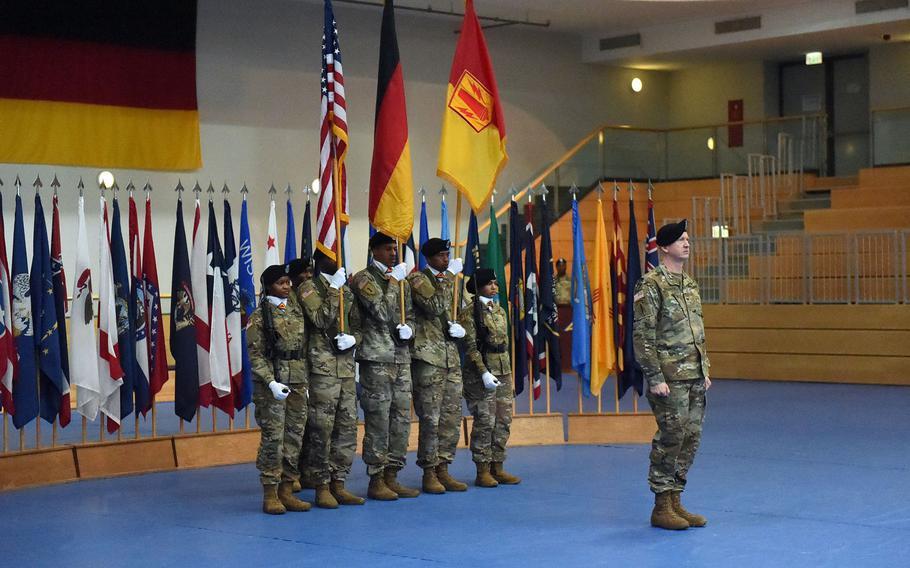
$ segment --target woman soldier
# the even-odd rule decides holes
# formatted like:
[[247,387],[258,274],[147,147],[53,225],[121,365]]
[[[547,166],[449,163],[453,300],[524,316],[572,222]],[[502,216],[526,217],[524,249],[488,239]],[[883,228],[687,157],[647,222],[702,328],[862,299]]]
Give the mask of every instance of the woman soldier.
[[312,506],[292,494],[294,482],[299,480],[298,463],[307,411],[308,377],[306,355],[307,341],[304,315],[298,303],[287,301],[292,288],[288,265],[273,265],[266,269],[261,276],[263,295],[258,309],[252,314],[247,331],[247,342],[254,382],[255,419],[261,428],[261,441],[257,458],[257,466],[264,492],[263,511],[268,514],[282,514],[288,511],[308,511]]
[[475,484],[480,487],[495,487],[499,484],[519,484],[521,479],[503,470],[512,417],[512,404],[513,398],[509,344],[509,333],[506,312],[493,298],[499,292],[495,274],[491,269],[479,269],[467,283],[467,291],[475,295],[473,302],[459,314],[459,322],[465,329],[464,395],[473,418],[470,446],[477,469]]

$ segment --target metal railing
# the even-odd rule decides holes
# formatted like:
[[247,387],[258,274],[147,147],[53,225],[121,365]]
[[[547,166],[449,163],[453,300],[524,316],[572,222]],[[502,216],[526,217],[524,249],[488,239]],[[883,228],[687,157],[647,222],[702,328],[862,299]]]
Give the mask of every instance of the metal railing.
[[692,253],[688,269],[700,284],[704,303],[737,304],[854,304],[870,303],[889,304],[908,303],[908,275],[910,231],[884,231],[827,234],[777,233],[732,236],[728,238],[712,238],[699,235],[692,239]]

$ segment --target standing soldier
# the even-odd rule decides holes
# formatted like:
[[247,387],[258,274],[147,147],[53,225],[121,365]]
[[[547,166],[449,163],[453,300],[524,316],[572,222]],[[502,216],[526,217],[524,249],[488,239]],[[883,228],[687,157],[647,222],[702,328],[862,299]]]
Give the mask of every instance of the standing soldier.
[[[297,304],[301,315],[304,311],[299,301],[299,291],[302,283],[312,278],[312,264],[308,259],[302,258],[298,258],[288,262],[288,275],[291,279],[292,289],[289,298],[289,303]],[[300,474],[300,479],[294,483],[293,492],[299,492],[303,488],[315,489],[315,485],[308,479],[307,454],[307,449],[311,435],[305,423],[298,467]]]
[[[306,315],[310,331],[309,346],[309,399],[306,450],[307,469],[303,475],[315,485],[317,507],[333,509],[342,505],[363,505],[364,499],[345,490],[345,480],[350,472],[357,441],[357,420],[354,349],[360,335],[360,315],[354,304],[354,295],[346,284],[346,271],[319,249],[314,253],[315,277],[303,282],[298,290],[298,298]],[[344,293],[344,333],[339,328],[340,295]]]
[[470,443],[473,457],[477,470],[475,485],[482,487],[495,487],[500,484],[519,484],[521,479],[503,470],[512,417],[513,392],[509,348],[509,331],[506,312],[493,298],[499,292],[494,270],[483,268],[476,271],[467,284],[467,291],[475,295],[472,303],[461,312],[459,322],[466,330],[465,353],[464,395],[474,419]]
[[655,495],[655,504],[651,517],[652,526],[675,530],[706,526],[707,518],[689,512],[682,506],[680,498],[686,484],[687,475],[700,442],[705,409],[705,393],[711,385],[701,302],[697,283],[683,271],[684,262],[689,258],[690,249],[685,220],[678,223],[665,225],[657,232],[656,241],[661,253],[661,264],[642,278],[637,284],[634,297],[634,349],[648,382],[647,397],[658,424],[650,455],[649,484]]
[[[352,280],[352,287],[362,315],[362,344],[357,348],[356,359],[360,365],[361,404],[365,419],[365,435],[363,443],[363,456],[370,479],[368,498],[379,500],[394,500],[400,497],[417,497],[420,491],[400,485],[397,479],[398,473],[405,465],[410,429],[411,384],[410,365],[411,361],[409,344],[415,329],[410,287],[406,281],[407,271],[404,262],[393,266],[397,258],[397,248],[394,239],[378,231],[370,238],[369,245],[373,259],[369,267],[355,274]],[[405,323],[400,322],[401,286],[404,292]]]
[[421,252],[427,260],[428,266],[424,271],[411,273],[407,279],[413,292],[417,329],[412,352],[412,372],[414,387],[414,405],[419,419],[418,466],[424,470],[422,488],[425,493],[440,494],[446,491],[466,491],[467,485],[451,477],[447,471],[454,458],[462,425],[462,374],[457,342],[465,336],[465,328],[449,319],[449,311],[453,308],[454,286],[457,276],[463,269],[462,259],[449,260],[449,241],[433,237],[423,244]]
[[292,492],[294,482],[299,479],[298,462],[307,410],[307,374],[306,353],[307,341],[305,321],[297,303],[288,301],[291,288],[288,265],[272,265],[263,272],[261,282],[264,295],[257,310],[251,316],[247,332],[247,342],[254,383],[255,418],[261,429],[261,441],[256,462],[264,490],[263,511],[269,514],[282,514],[288,511],[308,511],[312,505],[297,498]]

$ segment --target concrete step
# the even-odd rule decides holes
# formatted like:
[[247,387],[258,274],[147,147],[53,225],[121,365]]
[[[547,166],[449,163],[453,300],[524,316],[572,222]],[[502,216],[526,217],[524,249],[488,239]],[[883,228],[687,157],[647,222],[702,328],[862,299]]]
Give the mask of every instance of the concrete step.
[[824,209],[829,209],[831,206],[831,199],[830,194],[825,195],[801,197],[793,200],[780,202],[777,210],[781,213],[793,211],[801,211]]

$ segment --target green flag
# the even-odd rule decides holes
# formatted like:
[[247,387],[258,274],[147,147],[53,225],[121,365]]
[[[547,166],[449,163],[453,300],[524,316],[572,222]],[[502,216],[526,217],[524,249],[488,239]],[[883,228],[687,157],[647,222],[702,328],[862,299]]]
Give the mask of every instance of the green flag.
[[498,225],[493,205],[491,203],[490,210],[490,226],[488,238],[486,260],[485,267],[493,270],[496,277],[499,289],[498,300],[505,311],[508,324],[510,320],[509,315],[508,287],[505,272],[505,264],[501,246]]

